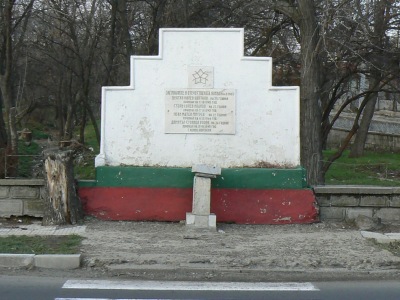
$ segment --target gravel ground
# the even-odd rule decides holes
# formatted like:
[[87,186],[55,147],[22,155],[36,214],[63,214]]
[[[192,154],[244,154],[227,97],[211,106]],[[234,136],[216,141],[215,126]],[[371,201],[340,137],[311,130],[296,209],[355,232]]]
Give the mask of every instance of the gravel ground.
[[[215,279],[223,279],[228,277],[240,279],[246,278],[250,279],[265,278],[270,280],[276,278],[274,274],[283,274],[303,278],[304,274],[317,279],[336,279],[341,276],[370,278],[374,276],[383,277],[390,274],[396,276],[400,275],[400,257],[373,242],[362,237],[357,228],[341,223],[321,223],[306,225],[249,225],[219,224],[217,231],[187,229],[183,223],[140,222],[106,222],[93,219],[87,221],[86,238],[83,243],[84,265],[86,269],[99,270],[110,276],[142,277],[157,278],[162,275],[172,279],[198,278]],[[386,227],[386,231],[400,230],[398,227]]]
[[[359,230],[353,226],[343,223],[320,223],[305,225],[252,225],[218,224],[217,231],[187,229],[184,223],[102,221],[88,217],[84,223],[86,229],[82,245],[83,265],[80,270],[12,269],[0,268],[0,274],[12,275],[53,276],[73,278],[111,278],[173,280],[258,281],[298,281],[380,279],[400,279],[400,263],[399,248],[379,245],[362,237]],[[388,226],[381,228],[380,232],[400,232],[400,226]]]

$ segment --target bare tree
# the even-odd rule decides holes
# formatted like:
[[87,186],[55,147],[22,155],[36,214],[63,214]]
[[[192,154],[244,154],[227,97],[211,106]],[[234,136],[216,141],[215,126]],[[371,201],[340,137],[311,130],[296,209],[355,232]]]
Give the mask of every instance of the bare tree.
[[103,73],[97,74],[93,71],[103,72],[99,67],[104,58],[99,48],[100,42],[107,29],[106,22],[108,15],[109,4],[95,0],[88,1],[82,0],[70,2],[55,0],[49,0],[40,20],[42,24],[52,24],[52,27],[41,28],[41,36],[45,43],[39,47],[42,54],[53,62],[52,70],[58,78],[58,89],[54,92],[57,103],[58,117],[63,119],[64,124],[62,137],[68,139],[72,137],[74,123],[79,123],[80,128],[79,141],[84,144],[84,131],[88,118],[93,124],[98,141],[101,139],[93,107],[93,103],[98,105],[100,101],[99,97],[101,84],[104,80]]
[[[342,147],[328,162],[334,161],[340,155],[357,132],[357,139],[361,139],[363,129],[369,124],[367,116],[372,116],[374,97],[389,86],[395,90],[399,63],[398,47],[391,42],[394,30],[399,29],[398,1],[381,0],[375,1],[347,0],[278,0],[274,1],[246,0],[117,0],[75,0],[71,1],[55,0],[23,0],[19,1],[4,1],[0,12],[4,21],[0,24],[0,99],[4,106],[4,115],[0,117],[0,146],[16,147],[16,127],[12,121],[12,107],[16,107],[16,121],[26,118],[35,110],[54,111],[55,118],[46,117],[58,128],[61,138],[71,138],[77,126],[80,130],[80,141],[84,143],[84,128],[89,119],[97,129],[101,85],[118,85],[129,80],[129,57],[133,54],[156,54],[158,47],[158,29],[162,27],[245,27],[245,52],[249,55],[273,56],[274,60],[274,84],[301,85],[301,164],[308,170],[308,182],[313,185],[323,183],[323,175],[329,164],[322,169],[322,149],[333,125],[343,110],[356,101],[361,101],[353,128],[345,140]],[[362,74],[370,80],[367,90],[353,92],[351,85]],[[347,98],[339,107],[337,101]]]
[[319,53],[320,29],[317,21],[316,10],[313,0],[305,0],[296,2],[287,0],[289,1],[276,1],[274,8],[289,17],[299,27],[301,53],[300,54],[301,68],[300,121],[301,159],[302,166],[306,168],[308,182],[312,185],[321,184],[323,181],[321,164],[322,156],[321,122],[322,116],[320,105],[320,89],[321,69]]
[[[349,146],[355,135],[357,148],[364,149],[365,140],[375,107],[376,100],[379,92],[384,91],[389,84],[395,90],[399,58],[398,50],[391,46],[390,40],[387,35],[398,17],[394,12],[396,3],[386,2],[386,10],[382,8],[377,10],[379,2],[351,1],[333,1],[331,11],[330,23],[325,23],[323,39],[325,58],[322,90],[323,116],[322,122],[323,126],[323,142],[325,142],[332,127],[346,107],[351,106],[357,110],[353,125],[337,151],[324,164],[324,174],[332,163],[339,158]],[[361,88],[356,86],[362,76],[367,78],[368,86]],[[338,100],[347,98],[339,107]],[[335,105],[340,108],[336,111],[332,111]],[[360,106],[353,104],[361,102]]]
[[371,11],[372,21],[370,16],[365,16],[368,21],[374,25],[368,24],[363,28],[370,38],[371,44],[370,49],[371,51],[368,55],[368,63],[370,71],[369,82],[369,90],[374,92],[370,94],[364,109],[361,121],[353,146],[351,150],[350,157],[358,157],[363,155],[364,149],[369,127],[374,113],[379,91],[377,88],[385,77],[385,73],[390,76],[387,71],[391,69],[386,58],[388,46],[388,40],[386,33],[393,11],[393,1],[385,0],[382,0],[373,2],[371,9],[366,9],[360,2],[358,5],[359,14],[362,15],[364,10],[365,12]]
[[23,41],[24,31],[18,32],[18,28],[24,24],[26,25],[26,19],[28,18],[34,2],[34,0],[31,0],[27,2],[22,1],[18,7],[15,1],[10,1],[8,0],[3,2],[0,8],[0,12],[2,21],[0,27],[0,81],[1,101],[4,107],[4,119],[1,115],[0,122],[0,146],[6,146],[6,150],[2,155],[13,154],[17,154],[18,150],[18,140],[16,122],[16,114],[17,114],[13,88],[13,75],[15,71],[13,64],[13,56],[15,49],[14,49],[16,41]]

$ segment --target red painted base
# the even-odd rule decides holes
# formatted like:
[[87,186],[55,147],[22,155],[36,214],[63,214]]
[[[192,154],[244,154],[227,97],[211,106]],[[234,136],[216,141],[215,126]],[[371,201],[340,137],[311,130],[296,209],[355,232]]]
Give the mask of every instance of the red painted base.
[[[275,224],[312,223],[318,221],[318,212],[315,197],[312,191],[307,189],[295,190],[259,190],[237,189],[213,189],[211,196],[211,211],[217,215],[217,222],[228,222],[242,224]],[[192,212],[192,188],[133,188],[111,187],[83,187],[78,190],[86,213],[105,220],[159,221],[178,221],[185,220],[187,212]]]
[[212,192],[212,210],[217,216],[217,221],[222,222],[232,222],[240,224],[280,224],[303,223],[312,223],[318,221],[318,211],[315,197],[312,190],[236,190],[220,189]]

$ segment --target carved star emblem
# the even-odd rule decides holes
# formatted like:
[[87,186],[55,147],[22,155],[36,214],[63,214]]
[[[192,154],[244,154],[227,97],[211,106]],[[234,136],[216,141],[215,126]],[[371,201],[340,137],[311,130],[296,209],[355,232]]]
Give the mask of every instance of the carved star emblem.
[[198,69],[200,70],[194,72],[193,76],[193,80],[195,84],[206,84],[208,80],[208,74],[206,73],[201,69]]

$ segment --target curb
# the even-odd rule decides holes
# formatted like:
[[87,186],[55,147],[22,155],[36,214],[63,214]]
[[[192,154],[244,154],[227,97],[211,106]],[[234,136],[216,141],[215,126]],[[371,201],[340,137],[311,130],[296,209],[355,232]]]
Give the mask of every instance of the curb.
[[34,261],[34,254],[0,254],[0,266],[3,267],[28,267],[32,265]]
[[122,268],[114,267],[108,269],[108,276],[111,277],[115,276],[119,278],[139,278],[145,280],[164,280],[185,281],[197,280],[202,281],[247,281],[251,282],[260,281],[327,281],[350,280],[397,280],[400,274],[400,270],[389,268],[382,270],[350,270],[346,268],[337,269],[335,268],[313,269],[255,269],[251,270],[235,269],[205,268],[166,267],[142,268]]
[[384,244],[388,244],[392,242],[400,242],[400,233],[386,233],[384,234],[375,232],[365,231],[360,231],[361,234],[364,238],[371,239],[375,240],[377,243]]
[[17,268],[30,267],[34,267],[52,269],[75,269],[80,268],[81,264],[81,254],[64,255],[56,254],[53,255],[51,254],[36,255],[32,254],[0,254],[0,267]]

